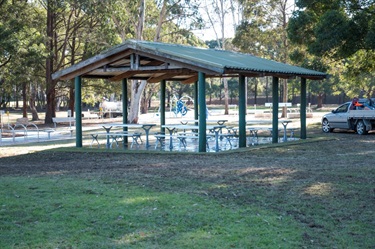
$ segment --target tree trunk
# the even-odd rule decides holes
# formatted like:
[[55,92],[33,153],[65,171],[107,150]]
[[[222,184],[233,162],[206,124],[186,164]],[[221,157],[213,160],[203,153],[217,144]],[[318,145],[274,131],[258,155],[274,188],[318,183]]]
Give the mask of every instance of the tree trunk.
[[141,0],[140,3],[139,14],[140,12],[137,28],[137,32],[136,37],[138,40],[142,40],[143,29],[144,25],[145,18],[146,2],[145,0]]
[[[138,123],[140,106],[141,96],[142,98],[142,93],[147,83],[148,82],[144,81],[133,80],[131,84],[131,102],[128,115],[128,122],[131,123]],[[142,36],[145,18],[146,1],[145,0],[141,0],[139,11],[139,15],[138,24],[136,28],[136,37],[138,40],[142,40]],[[135,69],[138,69],[138,63],[137,65],[138,59],[134,64]]]
[[26,118],[27,118],[27,87],[26,83],[22,83],[22,92],[23,106],[22,111],[23,109],[23,117]]
[[75,90],[73,84],[74,86],[74,81],[71,86],[69,88],[69,98],[68,102],[69,100],[68,109],[70,110],[72,118],[74,116],[74,112],[75,98]]
[[15,108],[18,109],[19,109],[19,105],[18,90],[18,86],[16,86],[14,93],[15,104]]
[[47,12],[47,37],[46,48],[49,53],[46,60],[46,90],[47,104],[47,108],[45,118],[45,124],[52,124],[52,118],[56,116],[55,105],[55,98],[56,94],[55,83],[52,79],[51,75],[53,72],[53,56],[52,58],[53,50],[53,38],[54,40],[53,34],[54,20],[53,5],[52,1],[48,1]]
[[143,92],[141,100],[140,108],[140,112],[141,114],[145,114],[148,113],[148,109],[147,105],[148,101],[147,94],[147,90],[146,92],[147,87],[146,86],[148,85],[145,85],[145,89],[143,89]]
[[256,78],[254,78],[254,84],[255,82],[254,87],[254,104],[257,104],[257,100],[258,86],[258,79]]
[[40,119],[39,118],[37,110],[35,104],[36,100],[36,95],[35,86],[34,88],[31,84],[30,89],[30,94],[29,103],[30,109],[32,116],[32,121],[36,121]]
[[224,90],[224,102],[225,108],[224,115],[228,115],[229,113],[229,99],[228,86],[228,82],[227,78],[223,78]]
[[160,13],[158,21],[158,25],[156,29],[156,33],[154,39],[155,43],[156,42],[160,40],[160,37],[162,25],[165,19],[167,8],[167,0],[164,0],[163,3],[162,9]]
[[[70,110],[71,116],[72,117],[74,117],[74,113],[75,97],[75,83],[72,79],[69,88],[69,100],[68,109]],[[70,64],[73,65],[75,64],[76,46],[77,29],[76,31],[75,29],[73,33],[74,35],[72,40],[71,51],[72,55],[71,56]]]
[[319,93],[317,97],[318,97],[317,100],[317,108],[322,108],[323,106],[323,93]]
[[[284,79],[283,82],[283,101],[284,103],[288,102],[288,90],[287,79]],[[283,118],[287,117],[287,107],[283,107],[282,112],[282,116]]]
[[144,81],[133,80],[131,88],[131,101],[130,108],[128,116],[128,119],[129,123],[138,123],[139,115],[140,103],[142,92],[145,87],[145,86],[147,83],[148,82]]

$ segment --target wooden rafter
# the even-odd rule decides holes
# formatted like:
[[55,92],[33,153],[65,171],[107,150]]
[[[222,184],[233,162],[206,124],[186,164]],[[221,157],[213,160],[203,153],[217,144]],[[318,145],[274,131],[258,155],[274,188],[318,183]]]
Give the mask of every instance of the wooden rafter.
[[110,77],[110,81],[119,81],[126,78],[129,78],[137,74],[137,71],[133,71],[130,70],[126,71],[122,73],[111,78]]
[[[100,56],[96,56],[92,58],[77,64],[67,69],[66,68],[67,73],[64,72],[64,70],[57,72],[53,75],[53,78],[59,78],[62,80],[68,80],[72,79],[77,76],[84,75],[91,71],[109,64],[113,62],[117,61],[129,55],[130,51],[124,54],[123,53],[117,54],[116,53],[111,56],[100,58]],[[78,70],[74,70],[79,66],[80,67]],[[59,76],[62,75],[61,77]]]
[[219,68],[212,66],[206,65],[202,65],[202,66],[196,63],[191,63],[190,61],[181,59],[178,61],[171,57],[160,53],[151,54],[144,51],[138,51],[136,52],[140,54],[143,56],[154,58],[154,59],[163,61],[167,63],[170,63],[174,65],[178,65],[179,67],[184,68],[190,69],[198,72],[199,71],[208,74],[222,73],[224,71],[220,68]]
[[165,73],[165,74],[155,77],[151,77],[146,81],[149,83],[158,83],[162,80],[165,80],[173,78],[175,76],[181,75],[178,73]]
[[183,84],[187,84],[196,83],[194,82],[198,81],[198,74],[195,75],[181,82]]
[[110,79],[112,81],[117,81],[121,80],[125,78],[130,78],[134,76],[140,75],[151,74],[156,74],[154,73],[161,74],[166,74],[183,75],[187,74],[188,75],[194,73],[194,72],[188,69],[183,69],[179,68],[173,69],[166,69],[161,67],[157,70],[158,69],[148,69],[146,70],[144,69],[149,67],[142,67],[144,68],[140,68],[137,70],[129,70],[125,72],[115,76]]

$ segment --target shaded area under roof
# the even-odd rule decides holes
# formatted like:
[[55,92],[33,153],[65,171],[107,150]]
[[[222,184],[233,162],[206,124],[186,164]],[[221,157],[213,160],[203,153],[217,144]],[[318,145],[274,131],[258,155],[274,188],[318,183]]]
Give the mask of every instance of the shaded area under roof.
[[150,83],[157,83],[162,80],[177,81],[184,83],[192,83],[196,81],[198,77],[198,72],[206,73],[206,77],[235,77],[239,75],[243,75],[249,77],[254,77],[273,76],[281,78],[288,78],[299,77],[320,80],[326,78],[328,74],[316,71],[261,58],[251,55],[230,51],[200,48],[190,46],[144,41],[129,40],[121,44],[113,47],[93,57],[76,64],[68,68],[59,71],[51,75],[53,79],[69,80],[77,76],[92,78],[104,78],[113,81],[119,81],[124,78],[146,80]]

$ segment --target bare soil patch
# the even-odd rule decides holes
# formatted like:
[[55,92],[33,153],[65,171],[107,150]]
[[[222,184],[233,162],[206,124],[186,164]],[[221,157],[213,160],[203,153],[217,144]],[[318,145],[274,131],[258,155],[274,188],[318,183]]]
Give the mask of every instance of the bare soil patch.
[[[259,206],[263,210],[272,210],[282,217],[289,216],[300,223],[305,232],[303,239],[306,245],[313,245],[317,248],[334,248],[336,244],[329,236],[349,236],[355,245],[367,245],[372,243],[370,238],[374,231],[375,189],[375,133],[361,136],[351,132],[337,132],[324,135],[317,126],[316,130],[309,129],[309,137],[306,141],[290,142],[283,144],[254,147],[227,153],[209,153],[205,154],[187,153],[124,152],[120,151],[64,149],[41,150],[36,147],[0,147],[0,176],[48,176],[52,177],[69,176],[97,180],[110,183],[117,182],[134,186],[140,186],[157,191],[200,195],[216,199],[226,205],[230,204]],[[355,224],[361,224],[360,231],[354,229]]]
[[375,153],[374,141],[375,133],[364,136],[360,136],[351,132],[337,132],[329,134],[321,134],[320,129],[309,131],[313,137],[315,132],[328,139],[293,143],[254,147],[237,152],[200,154],[196,153],[149,153],[115,152],[103,150],[99,152],[87,150],[83,152],[73,148],[68,151],[47,150],[35,153],[30,152],[38,151],[37,144],[26,147],[21,146],[5,147],[0,147],[0,175],[18,175],[51,174],[51,172],[60,172],[64,174],[91,173],[107,175],[120,178],[124,175],[129,174],[159,175],[171,177],[176,176],[180,177],[207,178],[207,180],[226,178],[234,172],[241,172],[240,177],[255,173],[265,178],[275,177],[293,172],[297,170],[303,179],[302,170],[308,175],[323,167],[333,169],[339,167],[364,167],[372,165]]

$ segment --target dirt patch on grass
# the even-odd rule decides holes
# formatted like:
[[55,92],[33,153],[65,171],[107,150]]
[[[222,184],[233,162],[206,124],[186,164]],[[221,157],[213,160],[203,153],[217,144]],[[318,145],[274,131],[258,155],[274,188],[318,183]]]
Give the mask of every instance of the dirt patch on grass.
[[[323,135],[318,127],[314,130],[309,130],[309,136],[316,138],[294,143],[255,147],[236,152],[199,154],[183,153],[123,153],[103,150],[99,152],[92,150],[80,151],[74,148],[67,150],[42,150],[36,147],[0,147],[0,176],[45,176],[58,177],[66,175],[89,179],[99,179],[105,182],[120,182],[131,185],[143,186],[157,191],[195,194],[214,198],[226,205],[257,205],[263,210],[272,210],[281,216],[290,216],[301,224],[307,245],[334,248],[336,243],[327,234],[338,237],[350,236],[356,245],[368,245],[363,243],[369,240],[374,231],[375,189],[375,169],[373,163],[375,159],[374,133],[364,136],[360,136],[351,132],[337,132]],[[359,223],[361,231],[352,231]]]
[[255,174],[263,178],[276,178],[282,175],[290,174],[295,169],[303,168],[308,172],[323,168],[348,167],[358,167],[372,165],[375,150],[374,143],[375,134],[360,136],[353,133],[343,132],[322,135],[330,139],[309,141],[300,143],[280,144],[276,146],[262,146],[250,148],[239,152],[202,154],[194,153],[140,153],[103,151],[97,152],[71,150],[67,151],[48,150],[56,146],[45,146],[45,150],[35,153],[38,149],[38,143],[31,146],[0,147],[0,175],[35,174],[46,174],[50,171],[59,171],[67,173],[88,172],[103,172],[115,170],[125,172],[141,171],[152,174],[157,172],[169,175],[195,175],[199,177],[209,176],[214,177],[223,176],[229,172],[238,176],[244,177]]

